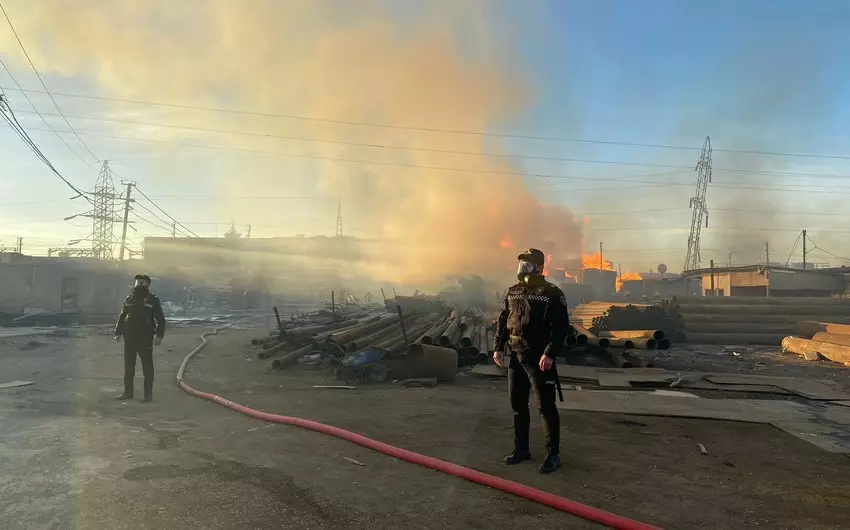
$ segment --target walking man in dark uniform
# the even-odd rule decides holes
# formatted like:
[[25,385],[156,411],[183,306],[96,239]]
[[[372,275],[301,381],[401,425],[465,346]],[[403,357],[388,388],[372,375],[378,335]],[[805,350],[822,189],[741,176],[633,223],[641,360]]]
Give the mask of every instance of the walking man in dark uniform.
[[128,400],[133,398],[136,357],[140,357],[144,378],[144,393],[143,402],[151,402],[154,374],[153,355],[153,346],[161,344],[165,330],[165,319],[160,300],[150,292],[151,279],[148,275],[140,274],[135,276],[135,282],[131,294],[126,298],[115,328],[114,338],[117,343],[124,337],[124,393],[115,399],[120,400]]
[[553,361],[563,348],[568,329],[567,303],[563,292],[556,286],[546,281],[543,275],[545,256],[540,250],[530,249],[519,256],[518,276],[519,282],[508,290],[502,304],[497,324],[494,348],[494,362],[509,369],[509,394],[514,416],[514,452],[505,458],[505,464],[513,465],[532,458],[529,448],[529,430],[530,424],[529,403],[530,391],[534,390],[538,410],[543,419],[547,457],[539,467],[540,473],[550,473],[560,468],[559,443],[560,428],[559,415],[556,405],[557,373]]

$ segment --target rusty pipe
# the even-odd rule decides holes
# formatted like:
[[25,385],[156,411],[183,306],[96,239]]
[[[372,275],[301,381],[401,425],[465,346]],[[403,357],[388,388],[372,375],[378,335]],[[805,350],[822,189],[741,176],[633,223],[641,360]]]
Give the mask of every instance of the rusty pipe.
[[609,338],[609,346],[611,347],[629,349],[640,349],[653,350],[657,348],[658,341],[653,338],[636,338],[632,339],[626,338]]
[[631,339],[652,338],[658,341],[665,337],[665,333],[660,330],[610,330],[606,331],[600,331],[598,334],[599,337],[603,337],[621,339]]
[[[579,336],[586,336],[586,344],[602,348],[606,348],[610,346],[610,339],[603,337],[598,337],[593,334],[583,327],[577,324],[572,324]],[[579,343],[580,338],[577,338],[577,343]]]

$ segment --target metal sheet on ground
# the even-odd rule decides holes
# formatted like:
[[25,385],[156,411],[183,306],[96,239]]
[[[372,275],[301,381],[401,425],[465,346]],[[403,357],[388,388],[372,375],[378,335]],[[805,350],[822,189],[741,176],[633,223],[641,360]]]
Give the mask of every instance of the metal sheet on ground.
[[0,389],[10,388],[14,388],[33,385],[33,382],[25,381],[11,381],[13,382],[4,383],[0,384]]
[[565,394],[565,401],[556,403],[559,409],[650,416],[659,416],[734,421],[772,425],[800,439],[813,444],[829,452],[850,453],[850,408],[842,406],[820,403],[807,404],[775,400],[702,399],[697,397],[673,396],[655,392],[599,390],[593,391],[584,390]]
[[565,394],[565,401],[557,403],[557,407],[568,410],[580,410],[654,416],[666,416],[748,422],[753,423],[769,423],[776,421],[804,422],[814,417],[803,405],[786,401],[766,400],[710,399],[695,399],[691,397],[670,396],[651,392],[631,391],[586,390]]
[[833,382],[824,380],[810,380],[806,379],[738,374],[712,374],[705,376],[707,380],[716,384],[753,385],[774,385],[793,393],[814,400],[834,401],[839,400],[850,400],[850,393],[835,387]]
[[703,379],[697,380],[683,380],[677,387],[688,389],[713,390],[719,391],[734,392],[763,393],[781,395],[793,395],[795,394],[779,387],[771,385],[747,385],[721,384],[713,383]]
[[[558,364],[559,377],[561,380],[597,383],[597,369],[593,367],[577,366]],[[487,365],[477,365],[471,369],[471,373],[476,375],[488,377],[507,377],[507,370],[491,364]]]
[[834,426],[816,422],[788,422],[780,421],[770,423],[781,430],[802,440],[813,444],[829,452],[836,453],[850,453],[850,430],[845,426]]
[[677,374],[668,371],[666,374],[640,373],[630,374],[632,373],[599,373],[597,376],[599,386],[606,387],[617,387],[626,388],[631,387],[631,382],[640,383],[656,383],[659,385],[666,385],[674,381],[678,378]]

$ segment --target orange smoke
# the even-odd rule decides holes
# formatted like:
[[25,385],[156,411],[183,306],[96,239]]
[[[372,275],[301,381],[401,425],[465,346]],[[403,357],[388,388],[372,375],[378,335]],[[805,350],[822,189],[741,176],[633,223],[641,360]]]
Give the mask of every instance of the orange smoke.
[[502,237],[502,238],[499,242],[499,246],[503,249],[509,249],[513,247],[513,242],[510,236],[506,235]]

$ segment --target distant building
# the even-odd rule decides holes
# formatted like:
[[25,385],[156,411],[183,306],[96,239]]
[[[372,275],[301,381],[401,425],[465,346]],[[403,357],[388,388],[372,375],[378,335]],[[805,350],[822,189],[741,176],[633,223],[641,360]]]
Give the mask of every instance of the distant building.
[[842,296],[847,293],[847,284],[850,280],[850,270],[843,269],[820,268],[807,270],[781,266],[749,265],[750,266],[720,267],[687,271],[682,274],[690,278],[700,278],[703,295],[712,295],[712,288],[716,296],[770,296],[793,297],[825,297]]
[[36,311],[63,312],[116,313],[128,290],[132,274],[121,271],[116,264],[88,258],[39,257],[11,253],[0,253],[0,313],[15,315]]

